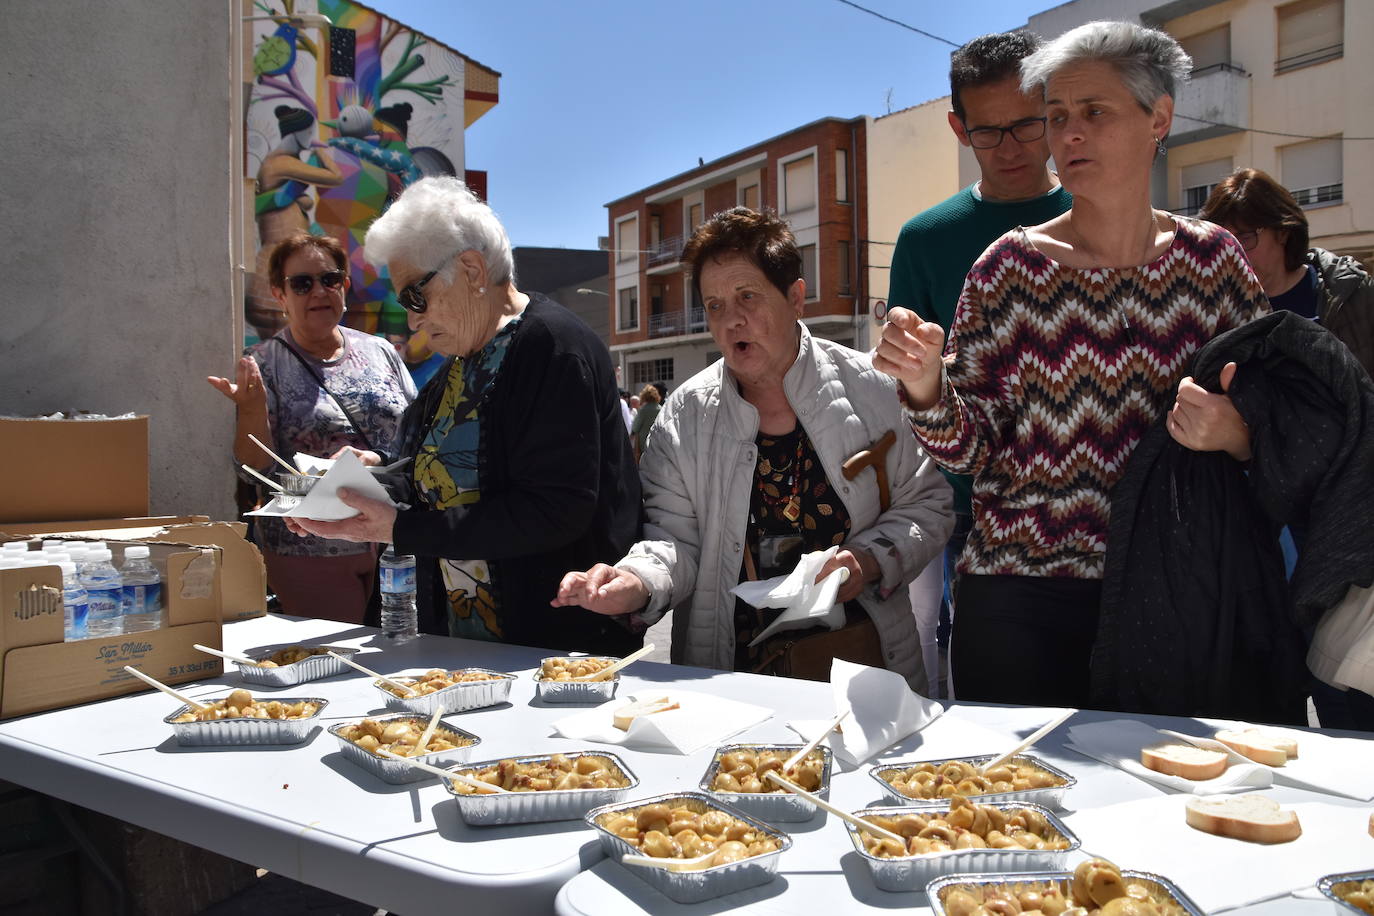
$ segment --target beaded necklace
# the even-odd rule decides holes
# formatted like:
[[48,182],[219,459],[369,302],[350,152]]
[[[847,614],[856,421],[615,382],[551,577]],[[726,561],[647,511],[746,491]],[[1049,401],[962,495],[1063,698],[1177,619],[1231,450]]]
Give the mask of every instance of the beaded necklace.
[[755,484],[760,496],[765,503],[776,508],[781,506],[780,513],[788,522],[796,523],[801,515],[802,463],[804,451],[804,436],[798,429],[797,448],[791,467],[791,493],[785,496],[772,496],[766,491],[762,474],[755,474]]

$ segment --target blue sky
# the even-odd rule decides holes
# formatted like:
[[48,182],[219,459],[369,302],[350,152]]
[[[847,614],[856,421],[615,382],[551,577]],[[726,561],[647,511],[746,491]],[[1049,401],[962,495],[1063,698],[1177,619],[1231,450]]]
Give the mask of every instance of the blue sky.
[[[370,0],[371,6],[502,73],[499,104],[466,131],[467,167],[488,171],[490,198],[516,245],[591,248],[608,232],[604,204],[675,174],[822,117],[881,115],[947,94],[948,46],[833,0],[697,0],[689,3],[619,0],[490,0],[480,3],[445,0]],[[1055,5],[1051,0],[858,0],[862,5],[955,42],[1025,24],[1027,16]]]

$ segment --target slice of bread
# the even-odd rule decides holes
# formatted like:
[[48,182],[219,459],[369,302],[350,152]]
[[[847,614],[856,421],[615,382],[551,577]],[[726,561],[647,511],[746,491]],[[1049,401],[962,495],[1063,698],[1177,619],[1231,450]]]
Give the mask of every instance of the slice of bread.
[[1258,728],[1248,728],[1241,730],[1220,730],[1215,735],[1215,739],[1226,745],[1242,755],[1257,762],[1273,767],[1284,766],[1287,761],[1298,756],[1296,740]]
[[1259,795],[1242,795],[1238,796],[1213,796],[1189,799],[1186,803],[1186,822],[1196,829],[1217,835],[1253,842],[1269,844],[1289,842],[1298,838],[1302,832],[1296,812],[1282,809],[1278,803]]
[[618,707],[613,713],[613,726],[624,731],[629,730],[634,720],[642,716],[650,715],[680,708],[680,705],[669,697],[665,696],[656,698],[636,701]]
[[1228,758],[1225,753],[1192,746],[1187,744],[1163,742],[1143,748],[1141,752],[1141,763],[1151,770],[1195,781],[1213,779],[1223,774],[1228,767]]

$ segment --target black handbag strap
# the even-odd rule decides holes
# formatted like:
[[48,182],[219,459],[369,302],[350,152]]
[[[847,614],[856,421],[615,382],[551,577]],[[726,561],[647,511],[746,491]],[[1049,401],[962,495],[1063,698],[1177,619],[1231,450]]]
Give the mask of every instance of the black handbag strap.
[[318,385],[335,403],[343,412],[351,425],[369,451],[376,451],[364,430],[346,404],[328,388],[323,378],[315,368],[292,346],[283,337],[276,336],[270,339],[280,342],[300,363],[307,370]]

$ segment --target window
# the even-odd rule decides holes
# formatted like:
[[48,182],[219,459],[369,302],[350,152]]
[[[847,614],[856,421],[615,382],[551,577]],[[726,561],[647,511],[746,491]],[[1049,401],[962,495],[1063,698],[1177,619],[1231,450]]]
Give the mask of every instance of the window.
[[1282,182],[1293,195],[1298,204],[1305,207],[1325,203],[1338,202],[1343,199],[1343,170],[1341,137],[1336,137],[1290,145],[1280,149]]
[[851,289],[850,242],[841,240],[837,245],[838,258],[837,277],[838,291],[840,295],[850,295]]
[[814,208],[816,203],[815,194],[815,156],[810,155],[788,162],[783,167],[783,189],[784,212],[790,213]]
[[629,331],[636,330],[639,324],[638,291],[637,287],[627,287],[618,290],[617,297],[618,310],[617,331]]
[[703,204],[699,203],[694,203],[689,206],[688,211],[688,231],[689,237],[703,223]]
[[848,176],[848,163],[847,150],[841,149],[835,149],[835,167],[836,201],[845,202],[849,201]]
[[1277,9],[1277,56],[1275,72],[1280,73],[1339,58],[1343,55],[1344,0],[1300,0]]
[[631,378],[630,383],[636,392],[645,385],[660,382],[668,383],[674,379],[674,358],[665,358],[631,362],[629,365]]
[[637,257],[639,245],[637,217],[624,220],[617,224],[617,261],[622,261],[632,260]]
[[740,205],[750,209],[757,210],[760,204],[759,197],[759,188],[758,184],[752,184],[741,189],[740,196]]
[[805,284],[805,299],[808,301],[817,299],[819,295],[817,265],[817,247],[813,244],[799,247],[802,258],[802,278]]
[[1187,38],[1180,39],[1179,43],[1192,59],[1194,74],[1231,64],[1230,52],[1230,23]]
[[1178,212],[1187,216],[1194,216],[1199,213],[1215,185],[1232,172],[1232,158],[1228,157],[1184,167],[1181,171],[1181,205]]

